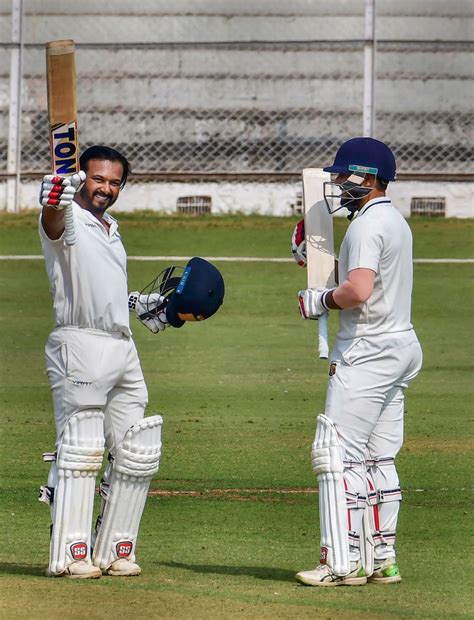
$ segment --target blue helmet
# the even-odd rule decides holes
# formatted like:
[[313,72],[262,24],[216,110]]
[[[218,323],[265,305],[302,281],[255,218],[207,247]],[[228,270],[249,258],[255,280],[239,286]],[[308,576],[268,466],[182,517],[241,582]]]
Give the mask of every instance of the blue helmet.
[[166,316],[171,325],[175,327],[180,327],[187,321],[200,321],[210,317],[217,311],[223,302],[225,289],[223,277],[214,265],[200,257],[193,257],[188,263],[181,278],[169,300],[166,309]]
[[373,138],[367,137],[357,137],[344,142],[337,151],[333,165],[322,169],[327,172],[341,174],[349,174],[353,172],[365,174],[372,174],[387,181],[394,181],[396,178],[396,162],[394,154],[386,144]]
[[[152,318],[164,311],[168,322],[173,326],[178,328],[188,321],[202,321],[215,314],[223,302],[225,290],[223,277],[217,268],[211,263],[200,257],[192,257],[184,268],[173,266],[168,267],[158,274],[155,279],[140,291],[140,296],[145,296],[147,300],[144,305],[147,309],[139,318]],[[160,297],[158,304],[156,299],[157,293]]]

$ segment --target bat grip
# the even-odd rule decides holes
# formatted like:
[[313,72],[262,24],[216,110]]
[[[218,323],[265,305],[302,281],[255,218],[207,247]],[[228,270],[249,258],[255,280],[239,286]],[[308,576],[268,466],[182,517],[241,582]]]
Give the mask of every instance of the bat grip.
[[75,228],[73,207],[74,206],[70,205],[65,208],[64,216],[65,220],[65,239],[66,245],[71,246],[75,245]]
[[328,313],[326,312],[319,316],[318,320],[319,336],[319,344],[318,342],[319,350],[319,355],[320,359],[328,359],[329,355],[329,349],[328,326]]

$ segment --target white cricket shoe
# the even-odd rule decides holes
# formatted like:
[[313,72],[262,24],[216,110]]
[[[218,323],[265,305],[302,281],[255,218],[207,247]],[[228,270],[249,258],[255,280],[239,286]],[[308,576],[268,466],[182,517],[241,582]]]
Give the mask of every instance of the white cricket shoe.
[[376,563],[374,567],[374,572],[367,580],[372,583],[386,584],[397,583],[401,581],[401,577],[398,565],[397,565],[395,557],[386,558],[382,563]]
[[52,573],[48,568],[45,574],[49,577],[61,577],[73,579],[96,579],[101,577],[101,570],[84,560],[79,560],[70,563],[62,573]]
[[114,561],[104,572],[104,574],[112,576],[137,576],[141,574],[141,569],[139,565],[125,558],[121,558]]
[[320,564],[315,570],[306,571],[302,571],[296,574],[296,579],[305,585],[316,586],[356,586],[365,585],[367,582],[366,574],[360,562],[358,562],[353,570],[346,576],[336,576],[327,565]]

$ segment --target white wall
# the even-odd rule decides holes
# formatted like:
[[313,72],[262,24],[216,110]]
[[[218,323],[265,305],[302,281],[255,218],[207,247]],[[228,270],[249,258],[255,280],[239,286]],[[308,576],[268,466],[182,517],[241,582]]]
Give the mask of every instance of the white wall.
[[[194,195],[206,195],[212,197],[212,212],[216,214],[237,212],[284,216],[293,214],[292,207],[296,202],[297,192],[302,190],[299,182],[228,182],[186,183],[176,182],[128,183],[113,210],[129,212],[144,209],[170,213],[176,212],[176,202],[179,197]],[[398,181],[389,186],[389,195],[400,210],[408,218],[410,214],[410,205],[412,197],[444,197],[446,201],[446,217],[474,218],[474,184],[469,182],[446,182]],[[20,210],[39,208],[38,201],[39,181],[22,183],[20,194]],[[6,210],[6,183],[0,183],[0,210]]]

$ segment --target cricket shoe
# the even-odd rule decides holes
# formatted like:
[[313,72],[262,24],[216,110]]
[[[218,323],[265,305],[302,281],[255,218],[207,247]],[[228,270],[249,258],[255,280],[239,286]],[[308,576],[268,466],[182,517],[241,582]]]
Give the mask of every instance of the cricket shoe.
[[401,582],[401,577],[399,568],[394,557],[386,558],[381,564],[375,564],[374,571],[372,575],[367,579],[371,583],[388,584]]
[[104,572],[105,575],[116,576],[137,576],[141,574],[141,569],[139,565],[125,558],[121,558],[114,561]]
[[343,576],[336,576],[327,565],[320,564],[316,569],[308,571],[302,571],[296,574],[296,579],[305,585],[330,587],[331,586],[356,586],[365,585],[367,582],[366,574],[360,562],[357,562],[354,569],[347,575]]
[[84,560],[80,560],[70,563],[62,573],[54,573],[47,569],[46,574],[49,577],[61,577],[73,579],[96,579],[101,577],[101,573],[100,569],[87,562]]

